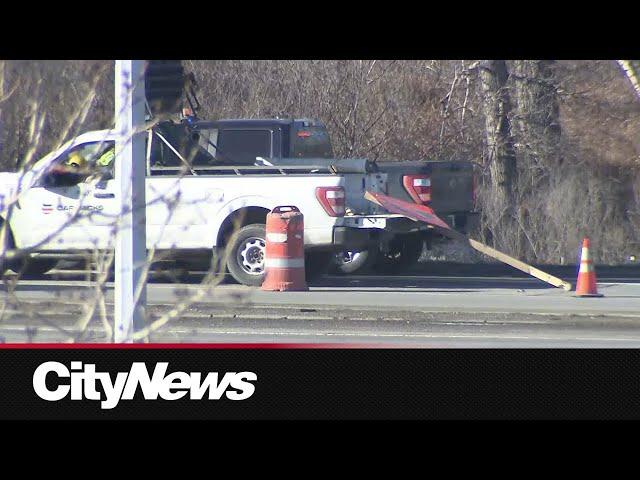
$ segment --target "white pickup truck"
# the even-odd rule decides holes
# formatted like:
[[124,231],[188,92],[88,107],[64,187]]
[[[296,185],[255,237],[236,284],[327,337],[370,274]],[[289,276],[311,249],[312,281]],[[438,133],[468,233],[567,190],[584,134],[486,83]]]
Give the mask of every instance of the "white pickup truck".
[[[378,240],[380,231],[408,234],[424,227],[402,216],[380,213],[375,205],[363,199],[365,190],[385,191],[385,175],[370,171],[370,162],[349,160],[342,166],[339,160],[327,169],[326,162],[316,167],[308,158],[303,166],[239,166],[221,164],[215,141],[205,127],[185,141],[172,138],[172,128],[164,129],[161,124],[147,131],[146,150],[146,218],[147,248],[208,268],[212,253],[226,252],[226,267],[235,280],[246,285],[260,285],[264,276],[265,227],[266,215],[277,205],[296,205],[304,215],[305,241],[308,275],[322,271],[335,251],[366,246]],[[113,166],[98,168],[96,161],[100,154],[115,144],[116,134],[112,131],[95,131],[82,134],[37,162],[27,171],[0,174],[0,221],[8,227],[6,250],[22,252],[13,262],[4,262],[5,267],[42,274],[52,268],[62,254],[112,249],[120,216],[119,194],[113,176]],[[67,164],[71,155],[78,153],[88,161],[88,169],[75,174],[56,174],[56,166]]]

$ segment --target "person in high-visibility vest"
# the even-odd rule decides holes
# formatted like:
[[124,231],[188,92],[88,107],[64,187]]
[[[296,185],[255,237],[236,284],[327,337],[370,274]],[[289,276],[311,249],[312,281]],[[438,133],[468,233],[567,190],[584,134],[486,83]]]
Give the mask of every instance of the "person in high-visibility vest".
[[111,144],[113,145],[107,147],[98,157],[95,164],[95,172],[93,177],[97,177],[100,179],[100,183],[107,181],[109,179],[113,178],[113,162],[115,158],[115,145]]
[[96,162],[96,166],[103,168],[110,167],[115,159],[115,146],[109,146],[100,156]]

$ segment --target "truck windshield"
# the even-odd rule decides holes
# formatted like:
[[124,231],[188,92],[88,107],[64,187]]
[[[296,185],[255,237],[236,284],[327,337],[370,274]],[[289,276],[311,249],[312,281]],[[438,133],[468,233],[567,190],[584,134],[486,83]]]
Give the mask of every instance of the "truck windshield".
[[291,157],[298,158],[333,158],[333,154],[330,139],[327,130],[322,126],[312,126],[304,127],[302,126],[292,132],[291,147]]

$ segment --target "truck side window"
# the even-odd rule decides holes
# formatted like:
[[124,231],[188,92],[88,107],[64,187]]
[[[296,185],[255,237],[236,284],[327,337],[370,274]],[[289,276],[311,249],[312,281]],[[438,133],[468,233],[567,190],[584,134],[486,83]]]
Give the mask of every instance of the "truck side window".
[[218,132],[217,129],[202,129],[191,133],[191,150],[189,153],[192,166],[215,166],[220,159],[216,159],[217,151]]
[[77,145],[64,153],[53,162],[49,170],[49,174],[45,179],[45,185],[50,186],[70,186],[96,177],[97,176],[103,179],[113,178],[115,153],[115,142],[111,141],[103,141],[99,142],[93,142]]
[[175,152],[164,142],[160,140],[160,151],[161,153],[159,161],[159,165],[163,166],[172,167],[182,167],[184,164]]
[[218,135],[218,146],[221,154],[216,156],[222,159],[221,163],[229,165],[252,165],[256,162],[256,157],[272,158],[272,132],[269,130],[245,129],[226,129],[220,131]]
[[[182,161],[168,145],[154,132],[152,139],[151,148],[149,154],[149,164],[151,172],[151,175],[175,175],[185,165]],[[168,135],[167,132],[159,129],[159,133],[168,141],[170,142],[174,139]],[[166,170],[162,167],[171,167]]]
[[217,129],[208,129],[192,128],[187,125],[165,122],[157,125],[153,130],[152,144],[149,153],[150,175],[164,175],[191,174],[191,167],[205,167],[214,166],[218,163],[215,156],[217,136]]
[[302,127],[294,132],[292,132],[291,143],[291,156],[297,158],[333,158],[333,153],[329,136],[326,128],[318,126],[310,126],[306,127]]
[[[150,164],[150,167],[159,166],[163,166],[162,153],[162,141],[155,135],[153,135],[152,140],[150,152],[149,151],[150,156],[149,160]],[[148,142],[148,136],[145,141]],[[144,146],[147,147],[147,145]]]

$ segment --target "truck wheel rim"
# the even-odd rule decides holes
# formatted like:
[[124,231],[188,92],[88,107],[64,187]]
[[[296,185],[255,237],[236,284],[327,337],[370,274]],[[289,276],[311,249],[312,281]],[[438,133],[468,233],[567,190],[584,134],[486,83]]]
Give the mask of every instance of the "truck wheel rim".
[[338,259],[341,264],[348,264],[353,262],[357,260],[357,259],[361,254],[361,252],[357,251],[343,251],[345,252],[340,252],[338,255]]
[[238,262],[246,273],[253,275],[261,275],[264,271],[264,262],[266,245],[265,240],[257,237],[251,237],[246,239],[242,245],[238,250],[237,258]]

